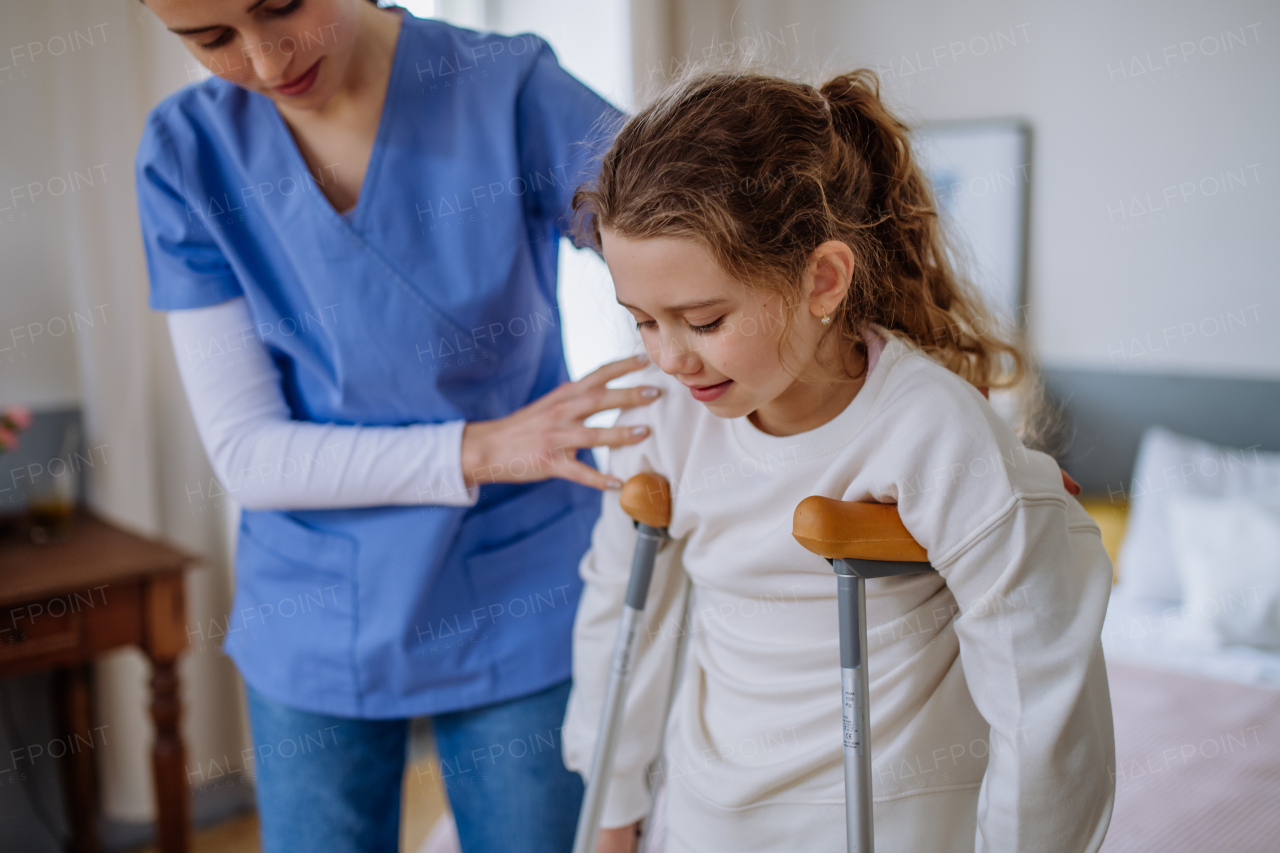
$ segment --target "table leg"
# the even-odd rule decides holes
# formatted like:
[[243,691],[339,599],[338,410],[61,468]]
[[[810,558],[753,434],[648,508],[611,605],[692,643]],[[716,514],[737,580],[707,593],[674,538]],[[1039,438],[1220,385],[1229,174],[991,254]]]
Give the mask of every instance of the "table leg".
[[152,754],[158,808],[157,839],[161,853],[185,853],[189,849],[190,793],[185,768],[185,747],[179,732],[180,708],[179,681],[174,660],[153,659],[151,684],[152,694],[151,712],[155,725],[155,739]]
[[[66,735],[68,742],[80,747],[71,751],[63,768],[63,784],[67,802],[71,836],[69,851],[73,853],[101,853],[101,843],[97,833],[97,794],[93,747],[97,745],[90,721],[89,663],[85,662],[58,668],[54,672],[55,706],[58,710],[60,728]],[[84,742],[87,738],[89,747],[85,749]]]
[[162,853],[186,853],[190,846],[191,795],[185,765],[186,761],[185,748],[179,729],[181,712],[179,682],[176,666],[178,657],[187,644],[183,583],[180,573],[149,579],[144,592],[144,623],[145,649],[152,664],[151,690],[152,694],[151,713],[156,727],[152,756],[158,810],[157,833],[158,846]]

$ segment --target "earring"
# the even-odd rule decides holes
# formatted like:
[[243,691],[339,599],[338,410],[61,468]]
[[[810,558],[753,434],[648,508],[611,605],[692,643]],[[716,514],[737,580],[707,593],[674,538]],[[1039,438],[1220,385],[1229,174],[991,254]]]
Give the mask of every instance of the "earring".
[[821,323],[825,326],[830,325],[831,319],[825,311],[821,319]]

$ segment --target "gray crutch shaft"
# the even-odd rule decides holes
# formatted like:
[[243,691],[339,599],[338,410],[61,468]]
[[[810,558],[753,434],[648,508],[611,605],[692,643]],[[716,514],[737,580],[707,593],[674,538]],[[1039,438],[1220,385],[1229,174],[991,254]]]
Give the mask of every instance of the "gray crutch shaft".
[[911,574],[933,570],[928,562],[837,559],[832,564],[837,574],[843,715],[844,765],[846,795],[846,818],[848,850],[852,853],[874,853],[872,772],[869,712],[870,708],[865,587],[865,579]]
[[896,505],[840,500],[815,494],[798,503],[793,519],[793,537],[806,549],[831,561],[838,578],[838,598],[843,717],[844,766],[846,793],[847,840],[849,853],[872,853],[874,845],[872,818],[872,779],[869,710],[869,690],[865,590],[865,579],[932,571],[926,549],[914,539],[901,520]]
[[626,693],[634,652],[634,644],[643,615],[658,549],[665,535],[663,531],[645,524],[636,523],[638,537],[628,586],[608,678],[597,741],[574,842],[573,853],[593,853],[599,832],[601,816],[624,709]]
[[843,749],[846,798],[846,823],[848,850],[852,853],[871,853],[874,849],[871,767],[870,757],[869,686],[867,671],[866,615],[865,610],[865,580],[854,573],[849,561],[837,560],[832,564],[837,572],[843,718]]

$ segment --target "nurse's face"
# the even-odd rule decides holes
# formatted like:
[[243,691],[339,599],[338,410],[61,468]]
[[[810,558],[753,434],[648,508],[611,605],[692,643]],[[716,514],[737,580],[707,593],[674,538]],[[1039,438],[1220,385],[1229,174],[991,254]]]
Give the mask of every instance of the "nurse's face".
[[318,109],[328,103],[339,87],[353,52],[361,7],[369,4],[364,0],[147,0],[147,4],[170,30],[181,36],[194,57],[214,74],[230,82],[265,95],[293,109]]

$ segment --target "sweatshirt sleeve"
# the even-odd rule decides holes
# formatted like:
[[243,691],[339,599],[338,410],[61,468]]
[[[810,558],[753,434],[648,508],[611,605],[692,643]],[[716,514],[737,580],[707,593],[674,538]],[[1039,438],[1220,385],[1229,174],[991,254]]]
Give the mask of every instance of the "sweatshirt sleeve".
[[201,439],[213,468],[227,493],[247,508],[292,510],[428,504],[466,506],[474,504],[477,494],[464,485],[461,467],[462,422],[380,427],[334,425],[292,420],[282,389],[280,376],[264,343],[256,336],[254,323],[244,298],[237,297],[215,306],[168,312],[168,320],[177,363]]
[[1114,797],[1114,740],[1109,693],[1100,636],[1112,575],[1097,528],[1066,494],[1017,495],[1006,512],[978,535],[970,546],[937,565],[955,596],[960,612],[955,622],[964,672],[976,705],[990,726],[988,765],[978,800],[976,851],[1097,851],[1109,823]]
[[1047,455],[1026,449],[973,388],[935,366],[921,373],[922,384],[903,382],[898,403],[890,405],[895,440],[913,474],[880,499],[897,501],[904,524],[921,543],[954,596],[959,610],[954,622],[964,674],[975,705],[990,726],[988,761],[978,800],[975,851],[1070,853],[1098,850],[1109,822],[1114,798],[1114,740],[1108,684],[1100,639],[1113,574],[1097,527],[1063,488],[1057,464]]
[[[647,816],[651,803],[650,765],[658,758],[688,589],[680,558],[683,542],[668,539],[658,552],[643,619],[636,639],[632,672],[602,819],[604,828],[626,826]],[[573,683],[563,733],[565,766],[587,777],[591,767],[610,667],[637,535],[633,523],[620,506],[617,492],[605,493],[602,514],[594,530],[590,549],[581,562],[580,572],[584,585],[573,633]],[[610,470],[624,480],[644,469],[667,474],[642,456],[651,439],[640,446],[612,452]]]

